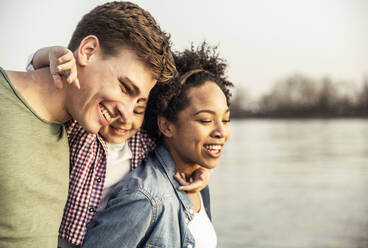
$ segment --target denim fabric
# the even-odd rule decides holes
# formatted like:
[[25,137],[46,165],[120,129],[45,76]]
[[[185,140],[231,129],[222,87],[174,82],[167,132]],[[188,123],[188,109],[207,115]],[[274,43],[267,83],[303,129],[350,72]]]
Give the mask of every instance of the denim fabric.
[[[187,247],[189,248],[194,247],[194,239],[189,230],[187,225],[193,217],[193,205],[185,192],[178,191],[179,183],[174,179],[175,169],[174,162],[168,152],[163,146],[159,146],[143,163],[116,186],[107,206],[104,210],[97,214],[95,220],[90,224],[82,247],[106,247],[110,248],[155,247],[168,248]],[[209,210],[208,202],[209,198],[208,189],[206,189],[203,199],[206,210]]]

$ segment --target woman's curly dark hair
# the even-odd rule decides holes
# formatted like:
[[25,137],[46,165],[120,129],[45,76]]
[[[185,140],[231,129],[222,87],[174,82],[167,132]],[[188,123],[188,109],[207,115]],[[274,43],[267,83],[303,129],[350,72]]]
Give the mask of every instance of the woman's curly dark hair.
[[[217,50],[217,46],[211,46],[204,42],[196,49],[192,43],[190,48],[183,51],[174,53],[174,59],[179,76],[165,84],[157,83],[155,87],[151,90],[144,120],[142,128],[157,142],[160,142],[160,132],[157,123],[157,117],[162,116],[174,123],[177,121],[178,113],[186,108],[190,103],[187,93],[190,88],[202,86],[205,82],[210,81],[215,82],[222,90],[229,106],[231,94],[229,88],[234,86],[228,80],[225,74],[227,65],[225,60],[219,57]],[[192,72],[199,68],[187,77],[188,72]]]

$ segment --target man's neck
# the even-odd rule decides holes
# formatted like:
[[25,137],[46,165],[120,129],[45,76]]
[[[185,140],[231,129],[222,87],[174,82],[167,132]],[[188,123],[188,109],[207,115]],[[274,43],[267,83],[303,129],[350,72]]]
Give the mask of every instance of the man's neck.
[[65,104],[66,94],[65,88],[61,89],[57,89],[54,84],[53,80],[48,68],[49,67],[30,72],[22,72],[8,71],[7,73],[13,85],[27,102],[40,117],[52,123],[63,123],[71,119],[71,116],[67,113]]

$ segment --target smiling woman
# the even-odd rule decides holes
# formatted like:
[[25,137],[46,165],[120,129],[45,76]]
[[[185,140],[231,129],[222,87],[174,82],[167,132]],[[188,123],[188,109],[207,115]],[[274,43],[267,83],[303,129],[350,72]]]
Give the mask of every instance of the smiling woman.
[[174,159],[177,170],[183,172],[187,175],[191,175],[193,171],[199,166],[211,169],[215,167],[220,156],[222,149],[230,134],[229,117],[229,111],[225,95],[217,85],[212,81],[207,81],[197,88],[190,88],[187,93],[190,103],[185,109],[178,113],[177,120],[174,124],[162,116],[158,119],[161,132],[164,134],[165,145]]
[[[194,171],[200,169],[204,170],[215,168],[220,157],[224,146],[230,135],[229,89],[232,85],[224,75],[226,64],[217,55],[214,48],[209,47],[205,43],[195,51],[193,47],[175,56],[176,64],[181,76],[166,84],[158,84],[152,89],[147,106],[148,113],[145,117],[144,127],[152,138],[157,142],[158,146],[141,165],[115,187],[105,209],[98,213],[95,220],[88,231],[82,247],[216,247],[217,243],[216,233],[210,219],[209,196],[198,192],[188,192],[178,191],[179,181],[189,181]],[[174,175],[181,175],[178,179],[174,179]]]

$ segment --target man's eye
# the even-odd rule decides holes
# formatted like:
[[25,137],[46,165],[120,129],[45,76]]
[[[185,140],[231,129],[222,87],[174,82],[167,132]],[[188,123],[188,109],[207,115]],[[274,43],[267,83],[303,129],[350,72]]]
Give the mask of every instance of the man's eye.
[[132,91],[131,90],[127,85],[127,84],[121,81],[120,82],[121,88],[123,92],[128,94]]

